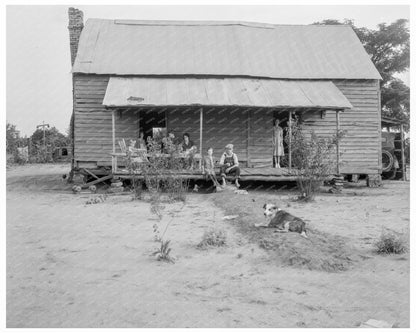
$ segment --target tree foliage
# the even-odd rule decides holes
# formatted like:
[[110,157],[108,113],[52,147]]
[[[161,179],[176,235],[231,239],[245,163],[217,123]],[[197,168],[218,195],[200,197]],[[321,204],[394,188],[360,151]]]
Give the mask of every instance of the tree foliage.
[[[56,147],[64,146],[68,146],[69,141],[68,137],[61,133],[59,131],[56,127],[52,127],[45,130],[45,141],[46,145],[52,145]],[[43,129],[39,128],[32,134],[31,139],[32,143],[35,144],[43,145],[44,141],[43,140]]]
[[19,140],[20,138],[19,133],[17,130],[16,125],[15,125],[8,123],[6,125],[6,152],[9,154],[13,154],[18,146]]
[[55,148],[60,147],[65,147],[70,145],[71,141],[68,137],[61,133],[54,127],[50,127],[52,128],[45,129],[45,140],[44,137],[44,132],[42,128],[37,129],[31,136],[31,142],[30,153],[32,161],[39,163],[53,162],[53,155]]
[[409,70],[410,62],[410,34],[407,19],[399,19],[390,24],[383,23],[379,23],[376,30],[355,26],[354,21],[346,18],[343,22],[331,19],[313,23],[313,24],[330,25],[340,25],[338,24],[350,25],[354,30],[370,57],[372,61],[382,77],[381,86],[381,97],[382,115],[399,119],[405,121],[407,130],[409,126],[410,108],[409,100],[410,98],[410,88],[401,80],[394,76]]

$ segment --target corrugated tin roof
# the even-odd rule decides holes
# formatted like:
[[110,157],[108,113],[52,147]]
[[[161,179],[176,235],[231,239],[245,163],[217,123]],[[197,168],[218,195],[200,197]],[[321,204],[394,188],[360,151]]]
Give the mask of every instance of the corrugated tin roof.
[[111,77],[103,101],[103,105],[110,107],[143,106],[185,106],[194,105],[227,106],[268,107],[309,108],[341,109],[353,108],[349,101],[331,81],[310,81],[242,78],[157,78],[153,77],[141,78],[135,77],[131,78],[117,77]]
[[118,20],[88,19],[82,33],[73,72],[103,74],[132,75],[198,75],[243,76],[294,79],[377,79],[381,78],[352,28],[347,26],[306,25],[292,26],[237,22],[125,21]]

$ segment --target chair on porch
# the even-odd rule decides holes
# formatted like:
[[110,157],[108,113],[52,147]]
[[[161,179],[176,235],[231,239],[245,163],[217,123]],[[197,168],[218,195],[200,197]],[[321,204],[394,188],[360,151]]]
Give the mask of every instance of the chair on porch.
[[122,153],[127,155],[127,148],[124,137],[123,139],[119,140],[118,141],[119,146]]

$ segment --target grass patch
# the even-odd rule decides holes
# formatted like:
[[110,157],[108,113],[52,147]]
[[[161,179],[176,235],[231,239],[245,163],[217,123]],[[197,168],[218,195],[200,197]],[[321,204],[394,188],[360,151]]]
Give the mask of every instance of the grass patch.
[[218,228],[212,228],[204,232],[202,239],[198,245],[196,246],[199,248],[205,249],[211,247],[219,247],[226,246],[227,244],[227,236],[226,232],[222,229]]
[[383,230],[378,241],[375,244],[376,252],[380,254],[401,254],[407,252],[408,250],[407,244],[402,234],[389,230],[390,231]]

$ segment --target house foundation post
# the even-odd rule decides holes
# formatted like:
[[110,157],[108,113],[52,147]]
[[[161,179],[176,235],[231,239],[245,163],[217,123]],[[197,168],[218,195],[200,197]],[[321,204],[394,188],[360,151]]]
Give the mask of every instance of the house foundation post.
[[117,172],[117,158],[115,154],[116,152],[115,133],[115,110],[112,110],[112,144],[113,148],[112,163],[112,172],[115,173]]
[[202,151],[203,147],[202,143],[203,137],[203,109],[201,106],[200,111],[200,145],[199,149],[201,157],[201,160],[199,164],[200,170],[202,170],[202,163],[203,153]]

